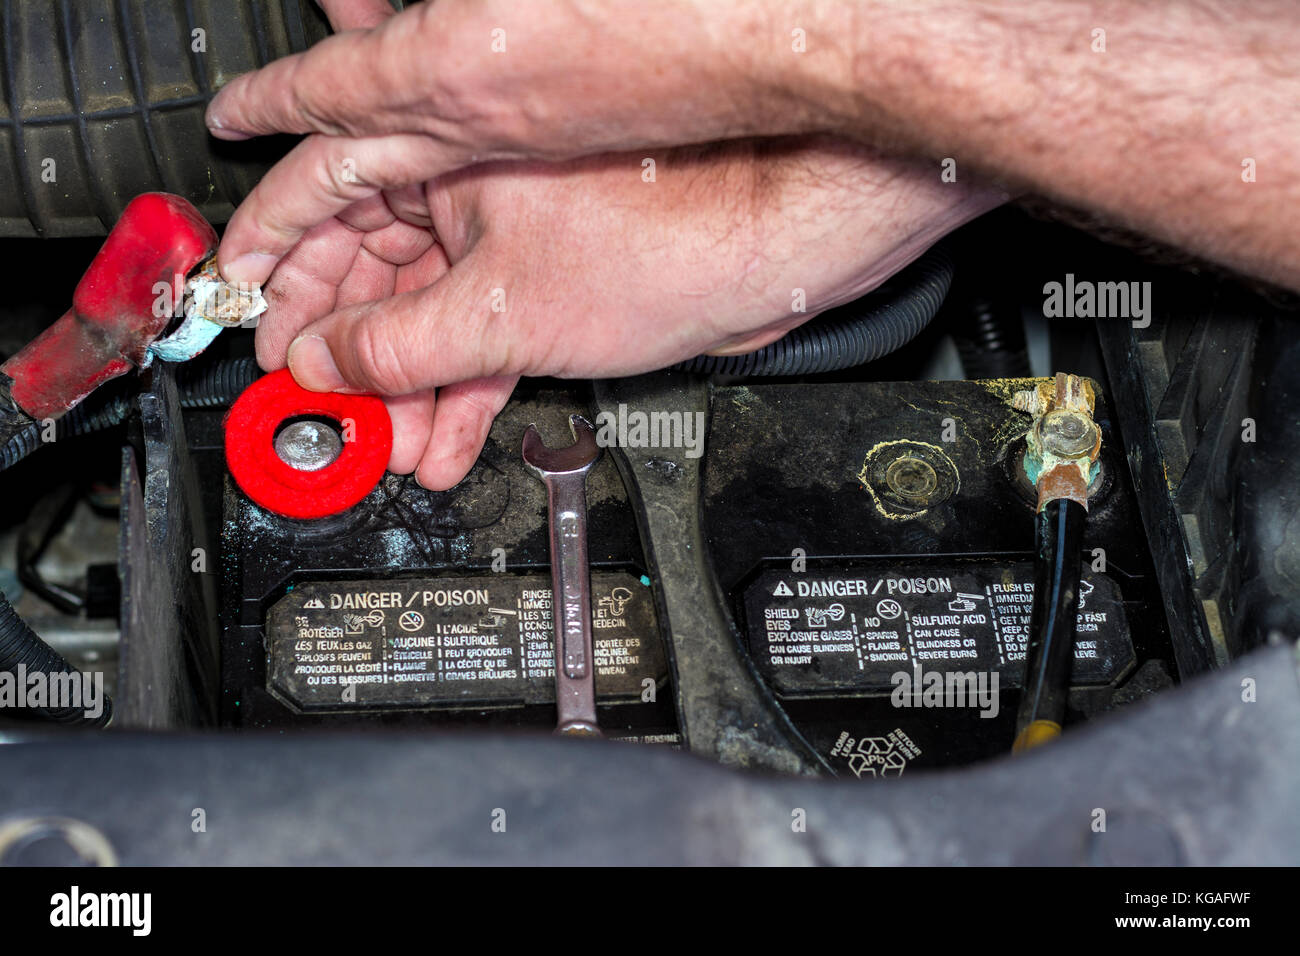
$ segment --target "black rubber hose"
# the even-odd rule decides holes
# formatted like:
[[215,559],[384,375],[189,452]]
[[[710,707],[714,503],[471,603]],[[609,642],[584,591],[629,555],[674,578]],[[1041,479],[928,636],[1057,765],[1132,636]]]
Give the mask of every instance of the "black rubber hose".
[[192,369],[187,367],[178,378],[178,390],[182,407],[192,409],[207,409],[225,407],[233,403],[243,391],[263,374],[253,358],[239,358],[215,362]]
[[1075,635],[1081,572],[1081,559],[1087,511],[1080,503],[1067,499],[1056,499],[1048,502],[1036,516],[1037,551],[1035,565],[1035,579],[1023,695],[1017,716],[1015,750],[1023,750],[1060,734],[1066,709]]
[[[20,696],[27,691],[25,675],[40,673],[49,678],[55,675],[77,675],[77,679],[87,683],[91,676],[82,674],[44,641],[22,620],[4,595],[0,592],[0,673],[14,674],[17,682],[16,690]],[[112,702],[105,693],[98,716],[90,716],[85,707],[53,707],[2,709],[0,713],[28,714],[62,724],[101,727],[109,722],[112,712]]]
[[[55,440],[86,434],[118,424],[125,419],[129,411],[129,398],[124,395],[115,395],[108,399],[81,404],[73,407],[53,424]],[[0,451],[0,469],[7,469],[31,453],[43,443],[42,435],[49,426],[37,421],[29,424],[9,439]]]
[[[213,363],[190,374],[182,374],[177,383],[181,407],[194,409],[220,408],[229,405],[262,373],[252,358],[242,358]],[[56,440],[83,435],[113,427],[124,421],[132,411],[130,395],[117,393],[104,397],[97,397],[74,407],[54,423]],[[14,433],[0,449],[0,470],[8,468],[28,455],[42,444],[42,432],[47,427],[38,422],[31,422]]]
[[893,292],[884,297],[879,291],[828,312],[753,353],[729,356],[700,356],[674,366],[677,370],[738,376],[786,376],[821,373],[854,367],[883,357],[905,345],[928,325],[943,303],[953,280],[954,268],[951,257],[942,246],[933,247],[888,283]]

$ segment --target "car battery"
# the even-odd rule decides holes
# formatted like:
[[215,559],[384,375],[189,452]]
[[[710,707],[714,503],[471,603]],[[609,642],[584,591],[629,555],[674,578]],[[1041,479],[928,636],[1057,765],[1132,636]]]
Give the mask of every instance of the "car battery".
[[[909,767],[948,766],[1009,751],[1023,673],[1032,601],[1035,493],[1020,464],[1031,417],[1013,407],[1014,396],[1040,380],[806,384],[760,383],[719,387],[712,399],[703,511],[713,566],[735,614],[754,665],[800,730],[839,773],[861,777],[898,775]],[[1122,448],[1099,386],[1096,418],[1103,435],[1100,473],[1092,485],[1071,684],[1071,718],[1082,719],[1170,682],[1172,652]]]
[[[555,724],[554,639],[545,488],[522,465],[519,442],[532,421],[559,443],[570,413],[586,409],[580,397],[550,390],[514,400],[497,420],[472,474],[449,492],[429,492],[408,476],[386,475],[370,495],[340,515],[308,520],[286,518],[259,507],[226,478],[222,538],[225,605],[222,647],[222,722],[230,726],[251,727],[378,722],[420,725],[434,723],[546,728]],[[671,740],[675,720],[663,689],[667,678],[666,657],[632,516],[613,462],[605,454],[589,476],[589,523],[598,716],[607,735]]]
[[[838,773],[865,779],[966,762],[1009,751],[1023,669],[1033,582],[1034,492],[1019,463],[1030,418],[1012,406],[1012,397],[1037,379],[982,382],[813,382],[718,385],[712,389],[701,501],[680,501],[683,513],[700,512],[709,548],[709,565],[735,617],[754,668],[800,731]],[[360,505],[333,517],[301,522],[265,512],[226,480],[223,505],[222,721],[233,727],[329,726],[360,723],[550,728],[554,722],[554,659],[545,489],[523,466],[519,442],[534,420],[551,442],[565,443],[567,415],[588,408],[584,390],[527,382],[496,421],[480,459],[466,480],[448,492],[427,492],[408,477],[388,475]],[[1120,444],[1099,388],[1096,418],[1103,434],[1100,474],[1092,488],[1072,681],[1070,721],[1082,720],[1171,683],[1173,655]],[[587,479],[599,721],[612,738],[669,742],[676,740],[666,642],[634,512],[609,453]]]

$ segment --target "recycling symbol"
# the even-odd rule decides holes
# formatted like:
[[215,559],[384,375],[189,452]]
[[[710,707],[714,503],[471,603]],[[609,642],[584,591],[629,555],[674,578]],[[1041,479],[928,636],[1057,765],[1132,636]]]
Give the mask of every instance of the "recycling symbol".
[[868,737],[862,739],[855,750],[848,755],[849,766],[857,778],[866,775],[873,777],[901,776],[906,766],[907,759],[898,749],[894,740],[883,737]]

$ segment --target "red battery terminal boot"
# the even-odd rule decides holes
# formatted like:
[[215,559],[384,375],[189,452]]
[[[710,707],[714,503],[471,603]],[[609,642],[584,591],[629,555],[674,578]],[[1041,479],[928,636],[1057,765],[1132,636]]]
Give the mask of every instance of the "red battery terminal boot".
[[297,519],[323,518],[345,511],[365,498],[383,477],[392,449],[393,436],[390,417],[381,399],[367,395],[313,392],[299,386],[286,368],[262,377],[246,389],[231,408],[225,421],[227,467],[240,488],[255,504],[280,515]]
[[72,308],[44,332],[0,366],[13,403],[34,420],[57,419],[105,382],[150,363],[149,348],[180,313],[180,294],[187,276],[215,253],[219,241],[214,230],[193,205],[181,197],[163,193],[144,193],[130,202],[75,290]]

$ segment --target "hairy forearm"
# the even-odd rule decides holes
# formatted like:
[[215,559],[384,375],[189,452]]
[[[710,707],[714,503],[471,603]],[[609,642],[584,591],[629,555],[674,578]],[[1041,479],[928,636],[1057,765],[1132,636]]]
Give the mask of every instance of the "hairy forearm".
[[1097,212],[1210,259],[1300,289],[1300,232],[1291,225],[1300,197],[1300,8],[1293,0],[1093,0],[902,0],[868,4],[810,4],[809,46],[824,32],[836,50],[830,69],[811,65],[795,74],[793,99],[822,101],[830,127],[844,134],[955,160],[958,172],[992,174],[1011,185]]
[[[274,260],[306,230],[379,188],[394,189],[493,159],[556,160],[746,137],[827,134],[926,158],[963,184],[984,176],[1015,191],[1033,191],[1258,276],[1300,289],[1300,233],[1289,226],[1300,195],[1300,60],[1300,4],[1293,0],[646,0],[441,0],[416,5],[374,30],[348,32],[230,83],[208,109],[213,133],[231,139],[273,132],[321,132],[273,170],[235,216],[223,242],[223,270],[240,252]],[[247,277],[265,279],[265,262]],[[357,178],[339,180],[344,164]]]
[[[536,96],[520,113],[520,142],[543,142],[539,128],[561,129],[555,150],[621,149],[738,136],[822,132],[854,138],[888,150],[929,156],[939,176],[943,159],[954,161],[958,182],[989,176],[1013,191],[1034,191],[1248,273],[1300,289],[1300,232],[1290,225],[1300,200],[1300,7],[1294,0],[669,0],[647,5],[635,0],[570,0],[566,43],[585,54],[568,68],[569,97]],[[540,19],[521,17],[513,28],[551,37]],[[497,7],[499,0],[476,9],[475,17]]]

